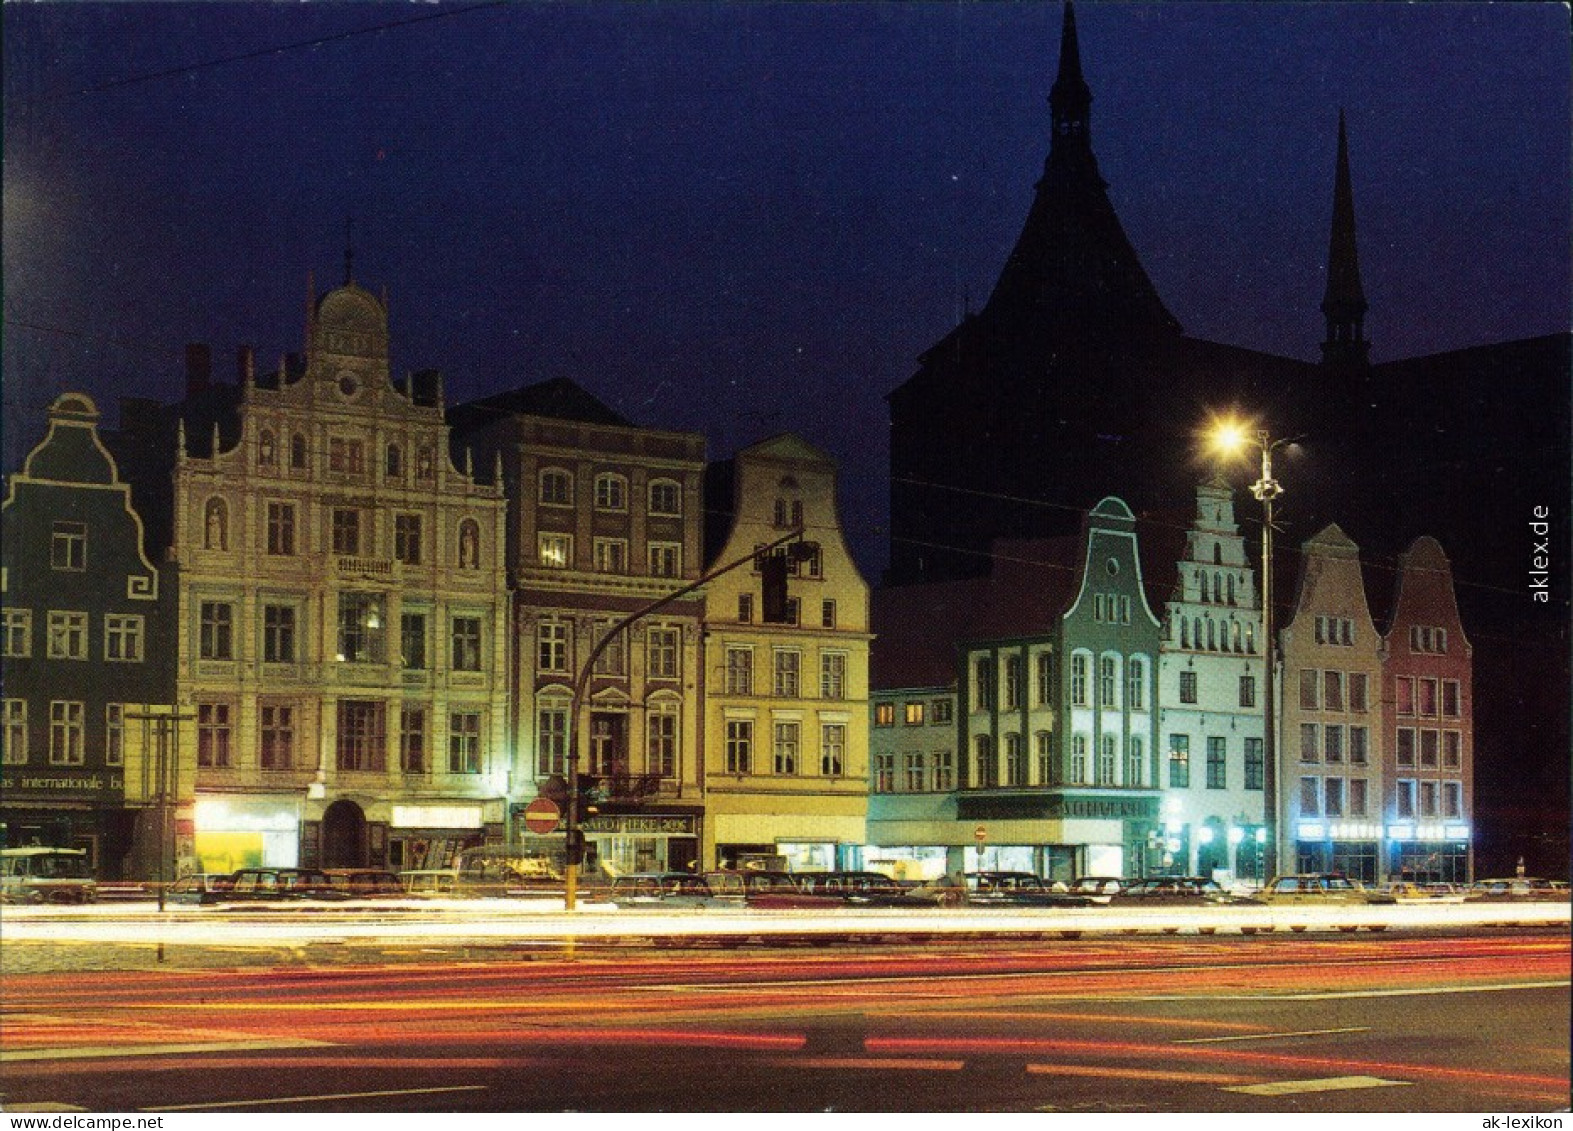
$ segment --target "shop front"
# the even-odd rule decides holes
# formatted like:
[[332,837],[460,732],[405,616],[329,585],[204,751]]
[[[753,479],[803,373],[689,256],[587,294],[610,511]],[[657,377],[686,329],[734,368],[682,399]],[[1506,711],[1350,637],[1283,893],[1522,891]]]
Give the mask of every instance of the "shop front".
[[1296,871],[1302,873],[1336,872],[1363,883],[1374,884],[1382,878],[1381,826],[1356,822],[1303,822],[1297,822],[1295,850]]
[[292,867],[299,866],[303,800],[300,794],[229,794],[201,793],[195,800],[193,817],[194,849],[197,871],[223,873],[247,867]]
[[580,828],[585,836],[587,869],[598,869],[613,876],[645,872],[697,872],[700,852],[698,811],[663,811],[633,814],[596,814],[581,821]]
[[376,853],[374,845],[368,845],[368,855],[374,859],[374,866],[385,866],[394,871],[442,869],[454,866],[461,852],[468,848],[478,847],[501,839],[501,829],[488,829],[484,803],[411,803],[390,805],[385,835],[386,845],[385,854]]
[[1472,881],[1471,850],[1471,828],[1466,824],[1402,824],[1387,825],[1389,877],[1415,883],[1440,882],[1466,884]]

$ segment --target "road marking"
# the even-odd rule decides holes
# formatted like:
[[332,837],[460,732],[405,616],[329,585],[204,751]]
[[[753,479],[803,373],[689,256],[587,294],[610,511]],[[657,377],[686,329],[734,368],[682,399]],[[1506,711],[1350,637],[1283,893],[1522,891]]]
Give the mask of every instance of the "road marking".
[[1192,1044],[1230,1042],[1349,1033],[1369,1031],[1369,1027],[1362,1026],[1303,1031],[1267,1033],[1200,1038],[1175,1039],[1174,1044]]
[[155,1056],[210,1052],[255,1051],[301,1048],[331,1047],[331,1042],[303,1039],[268,1039],[210,1042],[197,1042],[150,1045],[94,1046],[0,1050],[0,1062],[112,1058],[135,1056]]
[[147,1107],[139,1110],[155,1112],[190,1111],[341,1100],[487,1090],[487,1085],[465,1085],[393,1090],[386,1090],[241,1100]]
[[1264,1000],[1320,1000],[1348,998],[1419,996],[1548,988],[1564,988],[1573,985],[1573,981],[1565,980],[1490,985],[1356,991],[1335,991],[1281,995],[1266,995]]
[[1028,1063],[1025,1067],[1026,1073],[1038,1075],[1081,1076],[1143,1080],[1160,1080],[1185,1083],[1220,1084],[1236,1084],[1254,1079],[1250,1075],[1198,1072],[1166,1071],[1147,1069],[1120,1068],[1107,1065],[1079,1065],[1036,1063]]
[[1274,1083],[1242,1085],[1224,1087],[1222,1090],[1249,1094],[1270,1096],[1394,1086],[1409,1086],[1413,1082],[1389,1080],[1368,1076],[1347,1076],[1330,1078],[1284,1081]]
[[847,1057],[812,1056],[772,1058],[766,1063],[789,1068],[853,1069],[889,1070],[896,1069],[934,1071],[961,1071],[966,1063],[962,1060],[911,1058]]

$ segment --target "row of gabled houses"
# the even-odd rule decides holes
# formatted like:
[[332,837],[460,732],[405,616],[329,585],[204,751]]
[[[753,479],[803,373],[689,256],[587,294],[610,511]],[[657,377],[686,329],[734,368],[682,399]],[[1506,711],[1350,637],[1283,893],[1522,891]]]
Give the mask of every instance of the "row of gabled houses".
[[[875,593],[869,830],[872,860],[913,875],[985,867],[1026,870],[1061,880],[1083,875],[1198,874],[1261,881],[1266,871],[1343,871],[1366,880],[1403,876],[1458,882],[1472,872],[1473,810],[1471,649],[1458,615],[1448,560],[1434,539],[1419,538],[1386,573],[1360,563],[1357,547],[1333,524],[1302,545],[1297,585],[1277,636],[1274,743],[1266,742],[1266,656],[1261,595],[1227,483],[1215,477],[1197,486],[1194,516],[1136,518],[1122,500],[1107,497],[1088,512],[1081,537],[994,542],[990,573],[974,579],[885,589]],[[1388,617],[1379,627],[1368,594],[1387,600]]]
[[[309,303],[305,350],[264,375],[241,349],[232,381],[215,380],[208,350],[188,347],[185,395],[175,402],[122,401],[118,431],[101,430],[97,405],[80,393],[58,398],[41,441],[7,484],[3,530],[4,718],[0,808],[6,842],[87,846],[105,876],[267,865],[442,867],[471,845],[560,858],[565,830],[530,831],[529,802],[576,793],[591,859],[612,872],[728,866],[761,859],[804,870],[872,865],[913,878],[988,865],[1054,876],[1200,871],[1259,878],[1275,828],[1277,867],[1460,878],[1469,873],[1473,803],[1470,656],[1441,548],[1423,538],[1400,560],[1385,626],[1376,628],[1356,548],[1333,526],[1304,544],[1298,592],[1279,634],[1277,743],[1267,744],[1261,596],[1227,483],[1201,483],[1190,519],[1137,518],[1115,497],[1093,506],[1078,537],[995,542],[987,576],[869,591],[842,539],[833,461],[796,436],[780,436],[709,464],[702,435],[638,427],[565,379],[451,406],[437,372],[391,377],[385,302],[349,280]],[[785,591],[772,590],[761,547],[799,541]]]

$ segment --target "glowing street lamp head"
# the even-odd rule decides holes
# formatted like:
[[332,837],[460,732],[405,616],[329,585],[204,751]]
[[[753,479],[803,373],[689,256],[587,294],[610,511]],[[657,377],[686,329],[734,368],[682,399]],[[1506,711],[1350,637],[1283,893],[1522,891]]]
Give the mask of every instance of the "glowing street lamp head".
[[1252,441],[1251,431],[1248,426],[1232,418],[1222,418],[1214,421],[1208,432],[1209,444],[1215,452],[1224,456],[1234,456],[1243,452]]

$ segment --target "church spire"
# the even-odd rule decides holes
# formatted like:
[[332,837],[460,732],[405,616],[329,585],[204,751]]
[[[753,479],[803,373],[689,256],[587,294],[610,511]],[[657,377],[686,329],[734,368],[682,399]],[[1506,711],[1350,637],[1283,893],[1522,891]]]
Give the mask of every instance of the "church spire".
[[1073,3],[1067,0],[1064,11],[1058,73],[1049,96],[1053,134],[1051,145],[1051,161],[1057,155],[1062,159],[1075,155],[1091,155],[1089,128],[1092,94],[1082,72]]
[[1359,268],[1345,117],[1340,109],[1333,209],[1325,291],[1321,307],[1326,323],[1326,337],[1321,346],[1324,365],[1363,365],[1368,362],[1369,344],[1365,337],[1363,324],[1367,308]]

